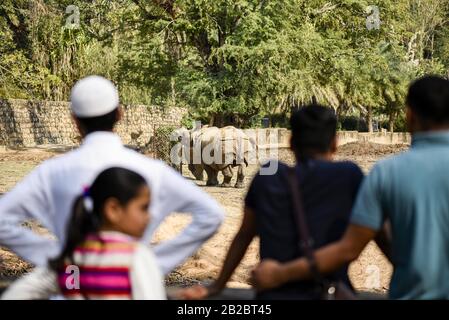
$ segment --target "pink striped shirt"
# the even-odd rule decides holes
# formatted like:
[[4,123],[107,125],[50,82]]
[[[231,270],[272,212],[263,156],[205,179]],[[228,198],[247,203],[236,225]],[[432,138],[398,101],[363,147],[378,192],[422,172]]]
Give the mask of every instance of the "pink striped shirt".
[[[58,273],[58,284],[64,296],[71,299],[132,299],[132,289],[130,275],[130,270],[133,258],[138,242],[133,238],[124,234],[116,232],[100,232],[99,234],[91,235],[87,237],[86,241],[75,249],[73,257],[74,261],[66,264],[64,270]],[[79,269],[79,279],[75,279],[76,274],[68,271],[74,270],[67,267],[74,265]]]

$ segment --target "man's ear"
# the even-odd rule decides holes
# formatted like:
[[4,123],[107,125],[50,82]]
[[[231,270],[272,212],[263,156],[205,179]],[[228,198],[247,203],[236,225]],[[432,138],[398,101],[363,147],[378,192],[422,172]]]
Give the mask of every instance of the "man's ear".
[[295,147],[293,137],[293,135],[291,135],[290,138],[290,150],[295,151]]
[[419,129],[419,123],[416,115],[414,111],[408,106],[407,105],[406,112],[406,121],[407,131],[411,133],[413,133]]
[[122,207],[117,199],[113,198],[109,198],[104,202],[103,211],[104,217],[106,221],[112,224],[118,224],[122,221],[121,220]]
[[116,122],[120,122],[118,121],[122,120],[124,114],[123,110],[121,106],[120,105],[117,109],[116,118]]
[[337,152],[338,144],[338,139],[337,135],[335,135],[331,142],[330,147],[330,151],[333,155],[334,154]]
[[85,135],[85,133],[82,127],[82,126],[79,121],[75,114],[72,113],[71,116],[74,123],[78,131],[83,138]]

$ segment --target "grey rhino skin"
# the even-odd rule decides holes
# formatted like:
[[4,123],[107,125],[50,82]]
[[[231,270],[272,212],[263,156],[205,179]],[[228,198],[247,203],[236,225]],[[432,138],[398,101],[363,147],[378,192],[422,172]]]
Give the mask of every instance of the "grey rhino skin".
[[[221,171],[224,177],[224,182],[220,185],[223,187],[232,187],[231,182],[234,167],[238,168],[236,188],[244,188],[244,166],[248,165],[250,155],[257,150],[257,146],[254,140],[248,137],[243,131],[232,126],[228,126],[223,128],[205,126],[199,129],[189,131],[184,128],[176,130],[178,136],[188,140],[190,144],[189,149],[190,155],[194,155],[194,148],[198,148],[197,150],[201,151],[200,163],[191,163],[195,161],[186,161],[190,170],[197,180],[203,180],[205,170],[207,174],[207,186],[218,186],[218,173]],[[210,155],[209,161],[203,156]],[[219,156],[214,152],[220,152]]]

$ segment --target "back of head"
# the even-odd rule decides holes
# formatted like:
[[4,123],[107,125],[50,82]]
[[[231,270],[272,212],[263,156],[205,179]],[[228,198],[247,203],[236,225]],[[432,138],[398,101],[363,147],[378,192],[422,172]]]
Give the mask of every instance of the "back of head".
[[71,108],[81,127],[85,134],[97,131],[111,131],[118,119],[119,96],[116,88],[112,82],[100,76],[89,76],[78,81],[71,90]]
[[305,106],[296,111],[293,112],[290,121],[292,133],[292,146],[295,153],[298,158],[305,158],[312,157],[317,154],[328,152],[336,135],[337,119],[333,109],[319,105],[314,104]]
[[141,187],[146,184],[145,180],[142,176],[135,172],[124,168],[116,167],[112,167],[101,172],[90,187],[88,192],[93,201],[93,212],[99,217],[101,217],[102,207],[105,202],[108,198],[116,198],[122,205],[126,205],[133,197],[135,197]]
[[417,80],[410,86],[406,101],[408,106],[419,118],[423,124],[430,126],[435,125],[442,125],[449,124],[449,80],[436,76],[426,76]]
[[64,248],[60,255],[55,259],[50,261],[50,265],[54,270],[58,270],[64,266],[66,259],[73,260],[73,253],[77,246],[81,244],[86,238],[90,234],[98,232],[104,222],[103,211],[106,200],[113,198],[117,200],[121,206],[126,206],[138,193],[141,188],[146,185],[146,180],[139,174],[128,169],[116,167],[112,167],[101,172],[94,181],[91,186],[76,198],[74,202],[71,218],[67,225],[67,236]]

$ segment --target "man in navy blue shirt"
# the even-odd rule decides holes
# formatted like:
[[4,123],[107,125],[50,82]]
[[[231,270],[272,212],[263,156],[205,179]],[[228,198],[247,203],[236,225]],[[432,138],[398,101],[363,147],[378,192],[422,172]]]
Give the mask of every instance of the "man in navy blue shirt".
[[[314,240],[314,247],[318,248],[340,239],[348,224],[351,210],[364,174],[357,165],[351,162],[333,162],[332,159],[337,147],[336,134],[337,121],[334,110],[321,106],[313,105],[302,108],[292,114],[291,121],[292,134],[291,147],[297,159],[296,171],[302,193],[303,206],[307,219],[309,231]],[[271,259],[286,263],[305,254],[298,247],[299,238],[292,205],[292,194],[287,180],[288,166],[278,162],[278,171],[273,175],[263,175],[263,169],[254,177],[245,200],[245,206],[242,224],[230,247],[221,272],[217,280],[209,288],[198,286],[186,290],[180,295],[186,298],[202,298],[219,293],[224,287],[243,257],[254,236],[260,236],[260,259]],[[290,282],[269,290],[257,293],[259,299],[320,299],[316,282],[307,280]],[[350,286],[346,264],[327,277],[333,280],[340,280]]]

